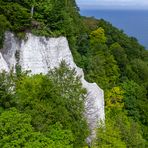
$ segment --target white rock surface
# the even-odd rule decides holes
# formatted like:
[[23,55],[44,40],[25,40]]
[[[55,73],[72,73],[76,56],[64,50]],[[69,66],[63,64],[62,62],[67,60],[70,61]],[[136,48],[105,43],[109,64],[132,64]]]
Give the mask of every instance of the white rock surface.
[[4,70],[8,72],[9,70],[8,66],[1,53],[0,54],[0,72],[2,72]]
[[[46,74],[48,71],[49,67],[51,68],[58,67],[61,61],[64,60],[71,68],[75,68],[78,75],[82,76],[81,81],[83,85],[83,87],[87,89],[88,94],[87,95],[86,110],[86,114],[89,126],[92,132],[91,136],[86,140],[91,141],[91,139],[95,137],[95,132],[94,130],[100,120],[104,121],[105,117],[104,110],[104,95],[103,90],[98,87],[96,83],[88,83],[84,78],[83,70],[76,66],[73,59],[66,37],[52,38],[38,37],[33,35],[29,33],[26,36],[26,40],[19,41],[12,33],[8,32],[7,32],[5,36],[4,48],[1,50],[0,57],[0,70],[4,70],[8,71],[12,68],[15,68],[16,63],[20,65],[23,71],[24,70],[31,70],[32,74],[36,74],[41,73]],[[19,58],[15,57],[19,56]]]

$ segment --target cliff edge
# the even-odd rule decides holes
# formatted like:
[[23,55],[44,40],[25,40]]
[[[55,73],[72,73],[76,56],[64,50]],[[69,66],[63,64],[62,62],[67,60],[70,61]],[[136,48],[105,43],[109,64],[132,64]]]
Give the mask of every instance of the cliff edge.
[[85,103],[86,113],[85,113],[87,118],[88,124],[91,131],[91,135],[89,136],[87,140],[88,142],[92,140],[95,136],[95,130],[94,130],[98,124],[99,121],[104,121],[105,117],[104,108],[104,93],[102,89],[100,89],[96,83],[88,83],[84,78],[84,74],[82,69],[76,66],[73,59],[68,43],[67,39],[64,37],[52,38],[38,37],[31,34],[30,33],[26,34],[26,39],[24,40],[20,40],[16,38],[14,34],[9,32],[5,32],[5,39],[3,49],[0,50],[0,71],[4,70],[8,72],[9,72],[9,70],[13,68],[15,69],[16,65],[20,65],[23,71],[27,70],[31,70],[32,75],[33,74],[37,74],[41,73],[46,74],[50,68],[58,67],[62,60],[64,60],[71,68],[75,68],[77,75],[81,76],[81,81],[84,88],[86,88],[87,92],[87,100]]

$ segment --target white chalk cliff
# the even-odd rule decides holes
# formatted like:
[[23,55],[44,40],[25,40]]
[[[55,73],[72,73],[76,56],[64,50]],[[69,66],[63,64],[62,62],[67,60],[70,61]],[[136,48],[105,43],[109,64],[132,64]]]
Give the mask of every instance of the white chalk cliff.
[[80,78],[84,88],[86,88],[87,92],[88,92],[86,104],[85,103],[86,109],[86,115],[90,129],[91,129],[92,133],[88,139],[87,138],[88,142],[95,136],[95,132],[94,130],[100,120],[104,121],[105,116],[104,111],[104,95],[103,90],[98,87],[96,83],[88,83],[84,78],[84,74],[82,69],[76,66],[73,59],[68,43],[67,39],[65,37],[53,38],[38,37],[31,34],[30,33],[26,34],[26,39],[21,41],[16,38],[13,33],[7,32],[5,35],[4,47],[0,51],[0,71],[4,70],[8,72],[9,72],[10,69],[15,68],[16,64],[18,64],[21,66],[22,70],[31,70],[32,74],[36,74],[41,73],[46,74],[48,71],[49,67],[51,68],[58,67],[61,61],[64,60],[71,68],[75,68],[78,76],[79,75],[83,77]]

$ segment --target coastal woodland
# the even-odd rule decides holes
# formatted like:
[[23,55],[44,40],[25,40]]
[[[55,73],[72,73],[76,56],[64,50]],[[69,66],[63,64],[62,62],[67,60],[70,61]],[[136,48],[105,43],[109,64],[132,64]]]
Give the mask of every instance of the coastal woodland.
[[82,88],[80,78],[76,76],[75,70],[68,67],[64,61],[61,63],[60,67],[49,71],[47,75],[38,74],[29,76],[28,72],[22,72],[21,68],[17,67],[15,75],[13,72],[7,73],[3,71],[0,75],[0,148],[7,148],[21,147],[28,148],[85,148],[89,147],[96,148],[144,148],[148,147],[148,50],[140,44],[136,38],[127,36],[122,29],[121,31],[105,20],[102,19],[98,20],[92,17],[88,17],[80,16],[79,9],[74,0],[0,0],[0,48],[3,48],[4,35],[6,31],[14,32],[19,39],[24,39],[27,31],[39,36],[54,37],[63,36],[67,37],[72,54],[77,65],[83,69],[85,74],[85,79],[90,82],[95,82],[104,90],[105,96],[105,123],[96,130],[97,136],[88,147],[86,139],[90,133],[84,114],[85,109],[84,104],[86,100],[86,90]]

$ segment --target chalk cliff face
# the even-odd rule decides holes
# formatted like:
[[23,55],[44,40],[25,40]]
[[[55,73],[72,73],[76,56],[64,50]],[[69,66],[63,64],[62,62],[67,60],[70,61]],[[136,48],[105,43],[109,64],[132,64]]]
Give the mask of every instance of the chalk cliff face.
[[52,38],[38,37],[28,33],[25,40],[18,40],[12,33],[8,32],[5,35],[4,47],[0,51],[0,71],[3,70],[8,71],[13,68],[15,69],[16,64],[19,64],[21,66],[22,70],[31,70],[31,73],[34,74],[42,73],[45,74],[48,72],[49,67],[51,68],[58,67],[61,61],[64,60],[71,68],[75,68],[77,73],[77,75],[82,76],[81,79],[84,89],[85,87],[88,93],[87,96],[87,100],[85,104],[86,110],[86,115],[90,129],[91,129],[92,133],[88,139],[87,138],[88,142],[95,136],[95,132],[94,130],[97,125],[98,121],[103,120],[104,120],[105,117],[104,112],[104,97],[103,90],[98,87],[96,83],[88,83],[84,78],[84,74],[82,69],[76,66],[73,59],[66,37]]

